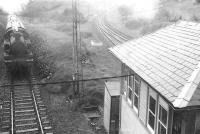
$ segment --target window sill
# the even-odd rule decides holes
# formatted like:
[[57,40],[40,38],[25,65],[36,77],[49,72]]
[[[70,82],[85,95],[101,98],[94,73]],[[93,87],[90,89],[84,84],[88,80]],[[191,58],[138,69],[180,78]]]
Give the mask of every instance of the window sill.
[[132,102],[128,97],[127,101],[130,106],[131,108],[132,106]]
[[134,105],[133,108],[137,115],[138,115],[138,110]]
[[147,123],[147,127],[149,131],[151,134],[155,134],[155,132]]

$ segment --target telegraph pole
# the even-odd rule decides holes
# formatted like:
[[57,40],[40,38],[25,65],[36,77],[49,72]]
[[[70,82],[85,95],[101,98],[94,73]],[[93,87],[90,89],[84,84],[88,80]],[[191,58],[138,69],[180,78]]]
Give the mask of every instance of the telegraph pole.
[[81,42],[80,25],[80,18],[78,10],[78,0],[72,0],[73,19],[73,75],[72,77],[74,81],[73,86],[74,95],[76,96],[78,95],[79,97],[80,89],[80,85],[79,80],[82,79],[83,79],[82,67],[81,54]]

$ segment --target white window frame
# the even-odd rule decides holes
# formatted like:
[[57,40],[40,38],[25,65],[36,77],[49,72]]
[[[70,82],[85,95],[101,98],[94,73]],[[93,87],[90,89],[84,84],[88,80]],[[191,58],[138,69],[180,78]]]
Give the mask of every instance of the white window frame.
[[[126,97],[127,93],[128,87],[128,76],[126,76],[122,78],[123,84],[122,89],[123,87],[122,91],[123,89],[122,95],[123,93]],[[127,67],[123,62],[122,67],[122,73],[124,76],[127,72],[126,73]]]
[[[133,96],[133,107],[136,112],[137,114],[138,112],[139,106],[140,92],[140,81],[137,81],[135,77],[137,76],[134,75],[133,85],[134,83],[133,88],[134,86]],[[136,81],[138,85],[139,83],[139,90],[138,88],[139,92],[138,90],[138,96],[135,91],[136,85],[135,87]],[[134,105],[135,103],[135,95],[138,99],[138,108]],[[138,77],[139,77],[139,76],[138,75]]]
[[[157,126],[157,133],[159,128],[159,123],[161,123],[162,127],[163,125],[165,129],[166,128],[166,134],[168,133],[168,126],[169,112],[169,107],[167,103],[168,102],[165,102],[160,96],[159,99],[158,109],[158,113]],[[166,126],[162,123],[162,120],[161,122],[159,118],[160,110],[160,106],[166,110],[167,112],[167,121]]]
[[124,87],[123,92],[125,96],[127,95],[128,85],[128,76],[126,76],[126,78],[125,76],[123,80],[124,82],[123,89]]
[[[128,76],[127,83],[128,81],[127,86],[127,96],[128,100],[127,98],[129,104],[132,106],[133,101],[133,87],[131,87],[129,85],[129,80],[131,79],[132,86],[133,86],[134,82],[133,81],[134,76]],[[131,95],[132,97],[131,98],[132,100],[130,100],[129,95],[129,90],[132,90],[132,94]]]
[[[157,105],[158,101],[157,98],[157,94],[154,90],[149,87],[148,102],[148,108],[147,112],[148,110],[147,117],[147,127],[152,134],[155,134],[156,130],[156,125],[157,125],[156,121],[157,117]],[[150,101],[150,97],[152,97],[156,102],[155,106],[156,104],[155,111],[155,117],[154,128],[153,130],[149,124],[149,112],[151,112],[153,114],[150,109],[149,107]]]

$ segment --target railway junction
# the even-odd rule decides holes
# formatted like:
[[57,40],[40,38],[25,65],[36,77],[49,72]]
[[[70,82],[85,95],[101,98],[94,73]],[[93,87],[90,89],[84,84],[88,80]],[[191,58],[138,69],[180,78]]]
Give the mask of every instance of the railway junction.
[[[126,134],[150,134],[191,134],[199,134],[200,130],[199,93],[199,64],[197,67],[197,62],[199,62],[199,22],[182,21],[182,16],[177,20],[173,20],[160,25],[151,31],[150,25],[157,21],[164,21],[160,19],[151,22],[133,21],[134,30],[129,32],[133,34],[125,34],[120,29],[118,26],[116,27],[109,17],[101,16],[93,16],[87,11],[88,18],[81,14],[78,0],[70,0],[70,4],[63,6],[63,3],[43,1],[45,8],[38,6],[42,5],[39,0],[34,0],[29,2],[28,11],[33,7],[42,8],[34,12],[22,12],[27,14],[20,14],[23,16],[8,15],[2,44],[3,52],[3,72],[0,88],[1,94],[0,99],[0,134],[101,134],[117,134],[121,133]],[[135,39],[137,36],[132,33],[140,33],[141,38]],[[143,33],[146,29],[149,32]],[[128,23],[124,23],[127,27]]]
[[[40,85],[53,84],[72,83],[74,81],[52,82],[42,83],[38,82],[31,69],[26,69],[22,63],[22,67],[29,72],[29,76],[22,80],[18,80],[14,78],[15,72],[13,72],[12,64],[12,57],[8,55],[11,50],[8,50],[9,46],[8,41],[10,37],[7,37],[8,39],[4,41],[5,51],[5,58],[6,68],[7,72],[4,77],[4,84],[0,86],[4,91],[4,99],[2,104],[1,133],[4,134],[21,134],[28,133],[33,134],[37,133],[46,134],[53,134],[53,129],[47,115],[47,110],[42,100],[40,95],[40,91],[39,87]],[[112,42],[108,47],[122,43],[127,41],[132,38],[126,35],[115,29],[110,26],[101,20],[97,20],[96,24],[98,29],[108,41]],[[13,29],[13,31],[17,31],[25,29],[23,25],[19,19],[15,16],[8,16],[8,22],[11,21],[7,26],[8,32]],[[113,77],[104,77],[81,80],[78,81],[86,81],[110,79],[122,77],[125,76],[117,76]],[[31,67],[32,59],[26,59],[28,64],[26,67]],[[21,70],[16,70],[19,71]]]

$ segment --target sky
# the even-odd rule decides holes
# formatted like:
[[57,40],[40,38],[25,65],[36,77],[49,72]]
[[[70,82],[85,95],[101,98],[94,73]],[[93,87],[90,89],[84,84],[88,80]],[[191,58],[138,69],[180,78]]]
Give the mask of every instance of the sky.
[[20,10],[22,5],[22,4],[26,4],[29,0],[0,0],[0,4],[1,2],[0,6],[6,11],[10,13],[16,12]]
[[[86,1],[95,7],[101,8],[105,10],[105,8],[106,8],[108,12],[114,10],[111,10],[121,5],[125,5],[130,7],[135,14],[139,14],[139,16],[147,17],[152,17],[155,13],[156,12],[152,9],[156,9],[154,8],[157,7],[160,0],[83,0]],[[29,0],[0,0],[0,6],[5,10],[10,13],[16,12],[21,10],[22,4],[26,4]],[[70,0],[65,0],[68,1],[72,1]],[[81,0],[80,0],[78,1],[83,1]]]

